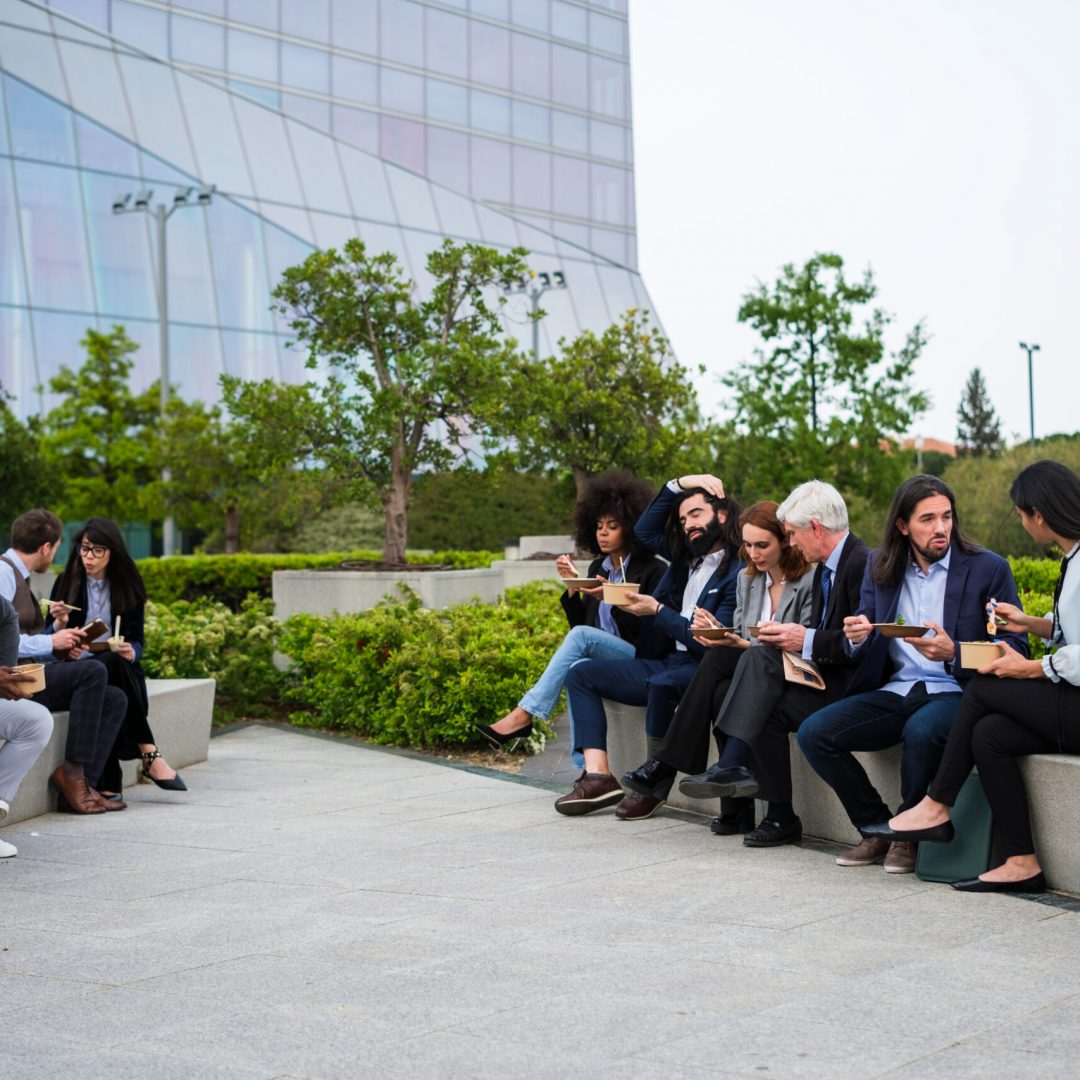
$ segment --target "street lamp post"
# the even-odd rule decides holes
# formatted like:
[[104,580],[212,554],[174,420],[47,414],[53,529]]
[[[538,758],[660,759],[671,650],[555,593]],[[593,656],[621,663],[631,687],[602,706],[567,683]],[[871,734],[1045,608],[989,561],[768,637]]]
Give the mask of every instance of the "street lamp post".
[[[216,185],[206,185],[198,188],[184,187],[176,189],[170,206],[162,202],[153,204],[153,190],[144,189],[135,194],[127,193],[116,199],[111,206],[114,214],[141,212],[149,214],[155,223],[156,243],[155,288],[159,310],[160,398],[160,412],[163,423],[166,418],[170,392],[170,365],[168,319],[167,256],[167,221],[176,210],[187,207],[210,205]],[[164,556],[175,554],[175,522],[170,514],[163,523],[162,541]],[[166,485],[172,477],[167,465],[161,473]]]
[[1033,353],[1040,350],[1040,344],[1035,344],[1029,345],[1024,342],[1020,342],[1019,347],[1027,353],[1029,384],[1029,406],[1030,428],[1030,439],[1032,448],[1035,448],[1035,436],[1033,390],[1033,363],[1032,361]]
[[532,334],[532,352],[535,361],[539,361],[539,300],[546,291],[553,289],[567,289],[566,275],[561,271],[536,273],[530,272],[530,276],[523,276],[515,285],[504,288],[505,292],[523,292],[529,297],[531,308]]

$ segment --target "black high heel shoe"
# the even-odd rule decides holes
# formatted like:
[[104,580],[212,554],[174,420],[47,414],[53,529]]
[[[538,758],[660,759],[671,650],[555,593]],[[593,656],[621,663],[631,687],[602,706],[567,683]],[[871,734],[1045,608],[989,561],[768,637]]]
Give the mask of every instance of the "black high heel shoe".
[[173,778],[166,780],[159,780],[150,775],[150,768],[153,761],[161,757],[159,751],[155,750],[141,754],[143,761],[141,772],[144,778],[148,779],[160,788],[167,790],[180,791],[188,790],[178,771]]
[[473,726],[494,746],[498,749],[506,749],[508,753],[516,749],[518,745],[528,739],[532,732],[532,720],[527,725],[510,733],[504,734],[496,731],[490,726],[473,722]]

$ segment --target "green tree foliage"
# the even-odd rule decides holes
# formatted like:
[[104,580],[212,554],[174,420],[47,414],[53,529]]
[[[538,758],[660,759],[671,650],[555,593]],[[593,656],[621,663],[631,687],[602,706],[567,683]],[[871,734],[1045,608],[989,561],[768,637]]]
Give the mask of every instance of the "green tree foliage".
[[458,245],[449,240],[428,256],[427,269],[435,281],[427,299],[418,299],[415,285],[402,272],[393,253],[370,254],[361,240],[351,239],[339,251],[315,251],[303,264],[288,269],[274,292],[278,309],[289,317],[298,342],[309,350],[308,368],[319,370],[319,378],[299,387],[223,379],[226,400],[233,415],[261,434],[272,461],[293,463],[309,459],[323,464],[335,475],[377,496],[385,514],[385,559],[390,562],[404,561],[412,477],[420,468],[450,469],[460,459],[464,438],[481,423],[481,404],[497,385],[513,346],[501,337],[497,314],[485,298],[485,290],[508,286],[526,272],[523,249],[505,253],[474,244]]
[[588,329],[571,342],[559,341],[560,355],[539,360],[523,356],[510,376],[499,421],[499,433],[515,442],[514,460],[527,467],[547,467],[572,473],[579,494],[590,477],[616,466],[643,476],[666,476],[702,424],[690,372],[673,360],[667,340],[648,322],[648,314],[632,309],[599,336]]
[[62,516],[77,519],[100,515],[126,522],[138,518],[143,511],[142,488],[153,479],[157,436],[159,392],[156,383],[141,394],[131,392],[132,355],[139,346],[128,338],[122,326],[116,325],[106,335],[90,328],[81,342],[88,358],[76,372],[64,366],[48,383],[51,393],[60,397],[59,403],[43,418],[41,448],[53,486],[52,508]]
[[956,495],[959,515],[966,529],[977,542],[1003,554],[1017,556],[1035,556],[1045,554],[1045,549],[1033,541],[1020,524],[1008,494],[1013,479],[1026,466],[1038,460],[1051,459],[1060,461],[1080,475],[1080,440],[1073,436],[1057,436],[1041,440],[1034,449],[1026,442],[1002,453],[996,458],[971,456],[958,460],[949,467],[944,478]]
[[922,324],[914,325],[899,350],[888,354],[884,337],[892,317],[872,304],[878,292],[869,270],[856,282],[846,280],[840,255],[818,253],[803,266],[785,265],[775,284],[760,284],[745,295],[737,317],[760,334],[762,341],[753,361],[745,362],[723,380],[731,392],[734,416],[729,428],[729,456],[724,476],[742,499],[781,497],[797,483],[815,476],[830,481],[847,496],[883,507],[907,472],[905,456],[898,452],[897,440],[928,407],[928,397],[912,387],[913,368],[927,340]]
[[0,476],[4,477],[0,491],[0,532],[6,547],[6,537],[12,520],[26,510],[49,503],[55,494],[56,485],[50,481],[46,464],[40,451],[38,438],[31,428],[21,422],[4,401],[0,399]]
[[1001,452],[1003,445],[1000,428],[1000,421],[990,400],[985,381],[978,367],[969,374],[957,412],[957,456],[966,457],[996,456]]

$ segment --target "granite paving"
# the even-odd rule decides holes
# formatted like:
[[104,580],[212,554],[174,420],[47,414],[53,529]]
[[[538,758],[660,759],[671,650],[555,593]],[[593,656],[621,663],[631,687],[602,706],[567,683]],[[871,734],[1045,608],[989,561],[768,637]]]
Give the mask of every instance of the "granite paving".
[[838,868],[834,846],[813,842],[763,852],[711,834],[704,818],[664,810],[646,822],[620,823],[609,810],[573,820],[554,813],[555,780],[573,772],[561,757],[529,763],[524,778],[368,746],[355,741],[257,724],[216,736],[208,763],[185,770],[188,793],[165,792],[144,783],[129,791],[129,811],[93,817],[50,814],[2,830],[20,855],[0,861],[0,1074],[1,1078],[231,1078],[257,1080],[626,1076],[802,1078],[1077,1077],[1080,1069],[1080,903],[1069,897],[972,896],[874,868]]

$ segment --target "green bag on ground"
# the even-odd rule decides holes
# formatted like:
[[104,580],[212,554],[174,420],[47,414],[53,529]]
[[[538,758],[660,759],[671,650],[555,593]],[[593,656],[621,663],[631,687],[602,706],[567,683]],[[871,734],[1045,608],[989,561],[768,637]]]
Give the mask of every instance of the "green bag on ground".
[[977,877],[990,867],[993,827],[992,812],[977,774],[972,772],[963,785],[950,815],[956,831],[953,840],[946,844],[923,842],[919,844],[916,865],[916,874],[922,881],[950,882]]

